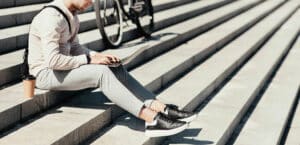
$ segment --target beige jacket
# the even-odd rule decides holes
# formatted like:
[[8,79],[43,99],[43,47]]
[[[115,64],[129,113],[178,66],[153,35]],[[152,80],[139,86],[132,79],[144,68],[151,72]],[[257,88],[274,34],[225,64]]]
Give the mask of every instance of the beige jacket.
[[[29,37],[28,47],[29,51],[28,60],[30,74],[36,76],[39,71],[43,69],[48,68],[55,70],[68,70],[76,68],[82,65],[87,64],[87,59],[86,54],[93,52],[85,48],[81,47],[77,36],[80,22],[76,14],[74,15],[70,12],[64,4],[62,0],[56,0],[49,5],[55,5],[62,9],[65,13],[69,19],[71,25],[72,31],[71,35],[69,32],[68,24],[63,15],[53,8],[47,8],[34,17],[30,28]],[[70,40],[72,36],[75,39]]]

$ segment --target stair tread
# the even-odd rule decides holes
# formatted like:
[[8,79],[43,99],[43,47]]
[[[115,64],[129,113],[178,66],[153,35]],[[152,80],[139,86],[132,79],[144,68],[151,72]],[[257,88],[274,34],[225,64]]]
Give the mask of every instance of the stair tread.
[[15,7],[25,6],[38,4],[43,3],[49,2],[52,0],[28,0],[24,1],[14,0],[3,0],[1,4],[0,5],[0,9],[5,9]]
[[[159,12],[160,13],[155,13],[155,19],[156,23],[167,19],[172,17],[176,17],[178,14],[182,14],[186,12],[190,12],[196,9],[200,9],[209,5],[220,2],[219,0],[213,0],[209,1],[200,1],[194,2],[190,4],[185,4],[185,5],[174,8]],[[97,29],[82,33],[82,35],[79,35],[79,39],[80,43],[84,44],[88,44],[100,40],[98,39],[102,39],[102,37],[99,33],[99,30]],[[132,25],[131,25],[124,30],[128,30],[126,31],[132,30],[136,28],[136,26]],[[107,30],[108,31],[112,28],[114,28],[112,25],[110,29],[109,27]]]
[[[38,11],[42,9],[45,5],[49,4],[49,2],[45,2],[47,3],[41,3],[28,5],[24,5],[13,7],[4,8],[0,9],[0,20],[2,23],[0,26],[0,28],[4,28],[4,29],[8,27],[13,28],[13,27],[30,23],[30,22],[34,15],[38,13]],[[160,1],[153,1],[153,5],[159,7],[164,6],[165,8],[169,6],[166,5],[172,5],[174,6],[182,4],[190,3],[192,1],[188,0],[183,1],[173,0],[164,0]],[[81,14],[93,11],[93,7],[92,6],[83,12],[80,12],[80,15]],[[95,14],[93,14],[93,17],[95,17]],[[22,32],[25,33],[27,33],[27,31]]]
[[[0,31],[2,33],[7,34],[2,37],[0,37],[0,39],[5,39],[11,37],[16,37],[20,35],[28,34],[29,28],[29,24],[24,24],[26,25],[22,25],[8,28],[2,29]],[[92,20],[96,20],[95,17],[95,12],[93,11],[91,12],[83,13],[78,15],[78,17],[81,23],[87,21]],[[171,3],[168,1],[164,1],[157,3],[159,1],[153,1],[153,6],[155,7],[162,4],[169,3]],[[40,4],[34,7],[40,7],[41,9],[42,5]],[[6,10],[10,12],[13,10]],[[28,8],[25,9],[28,10]]]
[[[253,144],[255,140],[260,140],[259,144],[274,144],[278,143],[283,132],[290,112],[297,95],[299,80],[300,66],[298,63],[298,59],[300,55],[299,46],[300,39],[298,39],[298,43],[292,48],[287,57],[273,79],[266,91],[257,105],[255,109],[247,121],[234,144],[242,144],[244,145],[249,144]],[[287,28],[281,28],[285,29],[284,36],[287,36],[297,29]],[[298,28],[299,31],[300,24],[295,22],[289,25]],[[281,41],[282,38],[277,37],[277,42]],[[280,47],[277,43],[273,48]],[[298,11],[298,19],[299,17],[300,11]]]
[[[285,145],[296,145],[300,144],[299,138],[300,132],[300,109],[299,100],[298,98],[297,106],[296,111],[290,127],[288,133],[288,135],[286,139]],[[291,51],[294,55],[298,55],[299,57],[300,40],[299,36],[298,39],[295,44]]]
[[[5,34],[0,37],[0,39],[5,39],[13,37],[19,37],[21,35],[26,35],[24,34],[28,35],[30,24],[25,24],[23,25],[17,26],[1,29],[0,32]],[[95,16],[94,12],[86,12],[88,13],[79,14],[78,17],[80,21],[80,23],[86,22],[91,20],[95,20]]]
[[[17,52],[13,52],[6,54],[2,55],[0,60],[0,64],[5,64],[1,66],[0,65],[0,70],[3,69],[8,68],[6,67],[14,66],[21,63],[22,61],[22,57],[17,57],[21,59],[11,59],[14,58],[10,56],[22,56],[22,52],[24,51],[15,51]],[[94,29],[87,32],[79,33],[79,35],[78,35],[80,43],[89,47],[88,44],[93,42],[95,41],[99,41],[99,38],[100,40],[102,36],[99,34],[99,30],[98,29]],[[221,0],[214,0],[216,1],[203,2],[202,0],[200,4],[204,3],[204,6],[207,6],[208,4],[215,3]],[[168,18],[168,15],[166,15],[158,19],[157,20],[157,21],[162,20]],[[29,27],[22,27],[24,28],[19,28],[22,29],[29,29]],[[8,59],[10,63],[5,63]],[[133,29],[134,26],[130,28]],[[13,30],[19,32],[21,31]],[[12,33],[10,34],[14,34],[16,33]],[[89,14],[84,14],[87,15]],[[8,34],[5,36],[6,37]],[[189,6],[191,6],[190,4]],[[170,14],[169,12],[168,14]],[[91,47],[90,49],[92,49]]]
[[[201,51],[205,52],[209,48],[215,44],[219,43],[222,40],[232,34],[238,29],[247,24],[248,24],[256,18],[258,14],[260,14],[272,8],[272,5],[265,5],[265,7],[269,6],[269,9],[264,9],[264,7],[260,6],[259,5],[260,9],[258,8],[254,10],[250,10],[241,16],[238,16],[229,21],[224,23],[209,31],[200,36],[196,39],[189,40],[187,43],[180,46],[178,47],[183,47],[180,49],[199,50],[197,51],[192,51],[192,54],[188,51],[182,53],[181,55],[185,56],[188,55],[195,55]],[[157,62],[153,61],[152,61],[141,66],[143,69],[136,70],[132,71],[132,75],[139,78],[142,78],[142,80],[138,80],[142,83],[148,83],[147,78],[148,80],[147,75],[139,76],[138,75],[138,74],[149,73],[159,73],[155,71],[150,71],[153,67],[157,67],[156,68],[155,70],[162,69],[166,69],[160,65],[153,66],[154,63],[158,63],[159,61],[163,62],[168,60],[158,60],[157,58]],[[168,33],[172,33],[176,34],[172,37],[174,37],[183,33],[179,33],[177,32],[184,29],[180,29],[177,27],[170,27],[158,33],[154,33],[153,36],[158,35],[163,32]],[[194,19],[193,23],[198,25],[198,26],[206,23],[208,23],[202,20],[207,20],[207,17],[212,17],[209,15],[206,16],[202,15],[202,17],[196,18]],[[177,60],[170,59],[170,63],[176,63]],[[187,27],[187,25],[194,26],[191,23],[190,24],[186,24]],[[138,72],[143,70],[143,73]],[[249,13],[251,15],[245,15]],[[247,16],[247,19],[243,18]],[[149,66],[151,66],[151,69],[149,69]],[[223,13],[221,12],[216,12],[219,13]],[[275,7],[276,3],[274,3]],[[201,44],[201,46],[198,45]],[[228,8],[231,9],[233,8]],[[168,55],[170,54],[165,54]]]
[[[199,90],[205,89],[209,81],[212,80],[210,83],[212,83],[213,79],[208,78],[209,74],[216,72],[221,72],[217,71],[215,66],[221,66],[220,63],[228,63],[228,61],[226,62],[218,60],[218,61],[213,59],[209,62],[219,62],[219,64],[212,65],[212,63],[208,63],[209,60],[200,65],[199,70],[197,67],[193,72],[189,73],[179,80],[178,83],[176,81],[175,85],[178,84],[178,87],[174,87],[174,85],[170,86],[172,91],[168,91],[168,89],[157,97],[164,102],[177,104],[183,108],[187,102],[190,102],[192,98],[187,98],[186,94],[189,94],[189,96],[194,96],[199,94]],[[144,142],[150,138],[145,137],[143,133],[140,132],[140,128],[143,128],[143,123],[138,121],[140,123],[134,124],[129,124],[129,120],[134,122],[138,119],[131,118],[133,117],[129,115],[125,115],[117,121],[112,128],[92,144],[109,144],[107,143],[117,144],[121,142],[127,144],[127,143],[134,144],[141,144],[146,143]],[[215,28],[205,33],[206,34],[198,37],[198,38],[190,40],[185,44],[179,47],[187,48],[192,46],[196,47],[197,46],[200,51],[202,46],[199,46],[194,43],[190,42],[190,41],[197,42],[201,44],[202,40],[206,40],[208,44],[210,40],[213,42],[218,39],[203,39],[207,36],[215,34],[220,34],[220,32],[213,30],[219,28],[220,31],[222,27],[224,31],[227,30],[221,25],[217,28]],[[229,27],[231,21],[238,21],[246,17],[251,19],[250,14],[259,11],[259,7],[258,9],[253,8],[244,14],[236,17],[235,20],[230,20],[227,24]],[[112,140],[112,138],[119,136],[122,134],[130,134],[130,139],[128,135],[126,139]],[[229,55],[221,55],[221,54],[217,57],[213,56],[211,57],[217,58],[222,57],[224,58]],[[194,84],[195,78],[198,80],[202,81],[196,85]],[[168,99],[172,95],[172,100]],[[166,92],[173,92],[171,93],[164,93]],[[273,3],[273,7],[276,5]],[[265,8],[262,5],[261,8]],[[174,91],[176,90],[182,90],[180,91]],[[272,5],[269,4],[270,8]],[[227,31],[223,33],[228,33]],[[129,128],[125,126],[128,125]],[[181,85],[184,84],[184,87]],[[139,138],[138,140],[135,138]]]
[[[33,123],[35,123],[34,121]],[[23,129],[23,128],[22,127],[22,129]]]
[[[134,52],[138,49],[145,46],[146,45],[137,45],[137,46],[126,49],[121,49],[109,50],[103,51],[108,53],[115,52],[113,53],[111,54],[117,54],[119,57],[124,58],[125,58]],[[16,52],[19,54],[20,57],[22,55],[22,51],[20,51]],[[7,87],[9,88],[5,88],[4,90],[11,90],[14,88]],[[2,55],[1,58],[4,59],[4,55]],[[20,97],[20,92],[18,95],[17,97]],[[48,93],[48,91],[43,92],[46,93]],[[26,102],[22,102],[23,105]],[[8,59],[9,59],[9,57],[5,57]],[[159,42],[158,43],[154,43],[154,44],[158,44]],[[6,111],[5,109],[2,111]],[[18,105],[18,103],[15,104]]]
[[[0,143],[4,145],[13,143],[17,144],[32,145],[51,144],[58,140],[57,139],[62,137],[77,129],[77,127],[93,119],[97,115],[102,114],[102,117],[108,120],[109,114],[105,113],[105,109],[98,108],[83,108],[74,106],[74,107],[66,105],[66,106],[61,107],[50,111],[41,118],[30,124],[18,130],[0,140]],[[49,134],[46,137],[45,133]]]
[[[112,53],[110,53],[114,50],[108,50],[103,52],[105,52],[113,54],[119,54],[120,57],[123,58],[121,57],[125,58],[127,56],[123,55],[124,56],[120,55],[121,54],[128,54],[128,55],[134,52],[134,50],[135,52],[138,47],[139,49],[139,46],[135,46],[137,47],[133,47],[132,49],[124,49],[116,50]],[[22,51],[17,51],[19,52],[15,52],[20,56],[22,55]],[[3,55],[2,57],[0,58],[5,60],[11,58],[12,57],[7,57],[4,59]],[[177,28],[179,27],[177,25],[175,29],[173,27],[173,31],[176,30],[181,30]],[[12,90],[14,88],[5,88],[8,90]],[[195,19],[194,22],[196,22],[199,20]],[[231,7],[227,8],[229,9],[233,8]],[[246,2],[245,5],[247,4]],[[176,36],[172,37],[173,38]],[[155,42],[158,43],[160,42]],[[0,65],[3,66],[5,65]],[[18,95],[17,97],[19,97]]]
[[16,7],[4,8],[0,9],[0,17],[2,16],[16,14],[20,13],[24,13],[36,11],[40,10],[45,4],[46,4],[48,3],[44,3],[40,4],[36,4],[23,6]]
[[[37,141],[36,143],[32,142],[28,142],[28,144],[47,144],[52,143],[64,135],[70,133],[75,130],[80,126],[97,117],[107,115],[103,119],[105,123],[110,121],[110,106],[105,104],[101,104],[98,106],[93,106],[93,109],[91,109],[87,106],[80,106],[83,104],[79,102],[79,107],[78,104],[67,103],[56,109],[51,110],[51,111],[46,113],[45,118],[44,116],[33,122],[4,137],[0,142],[0,144],[20,143],[28,139]],[[47,130],[53,128],[57,128],[61,126],[65,126],[69,124],[73,126],[59,130],[51,131],[51,138],[48,132],[49,136],[42,136],[36,131]],[[101,96],[100,91],[97,88],[94,92],[98,93],[100,98]],[[71,123],[78,118],[85,118],[81,119],[74,124]],[[50,123],[58,126],[52,127],[45,125]],[[94,94],[88,93],[90,94],[85,94],[85,98]],[[35,130],[38,134],[33,134],[28,132],[34,132]],[[50,112],[61,112],[59,113],[52,113]],[[76,114],[76,116],[71,116],[72,114]],[[14,138],[17,137],[18,141]],[[154,80],[156,76],[153,76]],[[36,139],[39,138],[39,141]],[[104,98],[106,96],[102,96]],[[52,137],[52,133],[54,133],[53,135]],[[71,110],[67,111],[64,110]]]
[[[17,57],[21,59],[16,59],[10,56],[20,56],[24,55],[21,53],[24,51],[16,51],[7,54],[1,55],[0,64],[0,70],[4,70],[6,68],[20,64],[22,61],[22,57]],[[81,33],[78,35],[80,43],[83,45],[84,45],[90,49],[93,49],[89,47],[89,43],[97,42],[102,36],[100,35],[98,30],[96,29],[97,30],[92,30],[87,32]],[[223,13],[222,15],[216,18],[205,19],[201,19],[203,24],[210,22],[224,16]],[[124,50],[121,50],[118,49],[114,50],[108,50],[107,53],[113,52],[111,53],[120,55],[121,53],[117,52],[119,51],[124,52]],[[207,4],[211,4],[213,2],[217,2],[215,1],[211,1],[208,3],[206,2],[202,5],[207,6]],[[160,19],[160,20],[164,18],[165,19],[169,18],[166,16]],[[209,15],[212,16],[216,16],[217,13],[212,14],[214,15]],[[186,28],[181,30],[185,30],[189,28],[190,27],[184,27]],[[197,22],[197,20],[194,20],[193,23]],[[246,4],[248,2],[242,2]],[[235,8],[237,9],[238,7],[236,6]],[[178,26],[175,28],[178,29]],[[133,29],[132,26],[131,29]],[[172,38],[176,36],[171,37]],[[9,61],[9,63],[6,62]],[[185,23],[184,21],[183,23]],[[187,25],[189,25],[188,23]],[[225,13],[226,15],[226,12]],[[92,38],[94,39],[91,39]]]
[[[42,3],[27,5],[18,6],[5,8],[1,8],[0,11],[0,16],[11,15],[11,14],[26,13],[34,11],[37,11],[43,8],[43,6],[49,3],[50,2],[45,2],[47,3]],[[153,1],[152,4],[155,5],[161,5],[169,3],[177,3],[175,2],[179,3],[181,1],[179,0],[161,0],[159,1]],[[198,1],[200,0],[196,0]]]
[[[188,137],[188,140],[192,138],[195,140],[199,139],[199,141],[203,140],[211,142],[213,144],[225,144],[230,134],[232,133],[233,129],[232,127],[236,125],[239,121],[239,119],[246,109],[250,104],[252,99],[252,95],[260,84],[259,83],[264,80],[265,75],[267,75],[274,63],[279,56],[284,51],[279,49],[272,52],[269,50],[276,44],[284,47],[288,47],[287,43],[292,41],[290,37],[293,37],[292,33],[285,37],[287,38],[282,38],[280,42],[276,41],[272,38],[249,62],[245,64],[242,68],[222,89],[209,103],[199,114],[197,119],[190,124],[190,128],[201,128],[201,132],[197,135],[192,137]],[[270,16],[265,20],[273,23],[275,19],[281,21],[284,15],[298,4],[293,1],[283,6],[280,10],[276,11]],[[179,135],[171,138],[167,143],[175,144],[184,140],[180,140],[184,134]],[[272,26],[261,23],[256,26],[259,27],[263,27],[267,29],[266,27],[270,27]],[[249,43],[249,39],[245,42]],[[251,35],[257,37],[257,35]],[[264,63],[260,62],[264,61]],[[282,41],[287,40],[289,41]],[[175,139],[178,138],[179,140]]]
[[[219,64],[214,64],[210,63],[209,65],[202,64],[197,68],[190,73],[189,73],[182,78],[157,97],[165,102],[178,104],[179,106],[184,107],[187,103],[191,101],[187,96],[196,96],[199,94],[199,90],[202,90],[206,87],[200,87],[207,81],[212,79],[207,78],[208,75],[204,75],[204,73],[211,75],[215,72],[219,72],[215,69],[220,67],[222,63],[225,64],[229,62],[223,62],[219,60],[217,61]],[[141,133],[140,128],[142,128],[142,123],[134,124],[129,125],[128,116],[124,116],[118,120],[112,128],[109,128],[109,132],[107,132],[98,139],[94,144],[104,144],[106,143],[117,144],[121,142],[126,144],[130,142],[131,145],[133,141],[139,138],[136,144],[143,144],[150,139],[146,137]],[[111,139],[122,134],[127,134],[126,140],[121,139],[117,140],[113,140]],[[219,55],[217,54],[219,59],[221,57],[226,58],[226,55],[221,55],[221,51]],[[208,61],[212,62],[216,62],[216,60],[210,59],[203,63],[205,63]],[[136,119],[130,117],[130,121],[135,122]],[[168,96],[172,96],[172,100],[168,99],[167,100]],[[191,40],[201,42],[199,39],[195,39]],[[201,80],[201,83],[195,81],[195,77],[197,80]],[[152,140],[146,143],[150,143],[156,142]],[[190,142],[196,144],[201,142]],[[211,56],[216,58],[217,56]],[[181,89],[183,91],[177,91]],[[129,138],[129,133],[130,135],[131,138]],[[128,125],[129,128],[125,126]],[[189,45],[189,42],[186,44]],[[227,49],[226,47],[224,51]],[[203,66],[205,65],[208,67]],[[228,52],[227,55],[228,57]]]
[[[299,0],[286,1],[282,0],[270,1],[263,1],[257,0],[226,2],[222,0],[196,0],[191,2],[179,0],[153,0],[154,7],[162,10],[154,14],[158,30],[151,35],[155,38],[147,41],[142,38],[137,38],[133,35],[134,25],[125,29],[130,38],[125,38],[127,42],[117,49],[102,49],[104,46],[98,29],[91,29],[91,21],[94,21],[94,12],[87,12],[79,15],[80,22],[85,23],[85,27],[79,35],[80,43],[91,49],[115,55],[123,60],[138,50],[145,49],[142,54],[133,60],[127,67],[135,66],[129,73],[135,78],[146,88],[152,92],[164,88],[156,97],[163,102],[175,104],[186,110],[193,110],[201,104],[201,109],[196,120],[192,122],[187,130],[179,134],[165,138],[149,138],[144,135],[144,121],[136,118],[122,110],[104,96],[99,89],[83,91],[79,94],[54,94],[53,98],[48,98],[51,91],[35,89],[37,97],[30,99],[24,98],[22,82],[0,89],[0,118],[5,118],[0,121],[0,130],[10,125],[38,112],[43,112],[42,114],[33,116],[27,123],[18,125],[1,137],[0,144],[6,145],[15,144],[33,145],[50,144],[80,144],[93,134],[92,144],[110,145],[115,144],[128,144],[132,145],[145,144],[225,144],[239,126],[241,120],[268,78],[293,41],[297,36],[298,39],[281,65],[247,121],[239,133],[236,140],[233,144],[243,145],[258,144],[257,140],[260,140],[259,144],[275,144],[279,142],[284,131],[293,106],[294,101],[299,101],[299,73],[300,69],[298,64],[300,39],[298,35],[300,30],[300,21],[296,21],[300,17]],[[24,49],[0,55],[0,74],[5,77],[0,78],[0,84],[8,79],[13,79],[7,73],[16,73],[21,62]],[[0,45],[14,41],[18,42],[27,36],[29,25],[21,25],[0,30]],[[298,137],[300,133],[300,108],[298,104],[285,144],[290,145],[296,145],[300,143]],[[41,3],[0,9],[0,16],[28,13],[47,3]],[[50,103],[59,102],[59,98],[65,98],[69,95],[73,97],[69,101],[49,110]],[[209,102],[205,99],[211,95],[218,87],[222,87]],[[227,84],[223,84],[233,71],[240,68]],[[257,49],[260,50],[245,64],[246,59]],[[181,77],[181,75],[191,68],[195,68]],[[265,40],[269,40],[262,47],[258,48]],[[166,4],[172,4],[174,8],[167,8]],[[177,81],[169,86],[168,81]],[[32,3],[37,0],[31,0],[27,3]],[[270,11],[283,4],[271,13]],[[24,43],[20,45],[15,47],[21,48]],[[112,122],[111,126],[105,127]],[[204,9],[215,9],[210,11]]]

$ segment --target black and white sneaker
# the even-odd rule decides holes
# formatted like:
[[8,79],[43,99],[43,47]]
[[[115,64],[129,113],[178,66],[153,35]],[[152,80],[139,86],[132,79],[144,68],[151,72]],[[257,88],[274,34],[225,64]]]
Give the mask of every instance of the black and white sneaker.
[[189,122],[193,121],[197,116],[198,115],[192,112],[183,111],[178,109],[178,106],[171,104],[166,104],[166,107],[163,113],[169,118],[174,120],[178,120],[182,121]]
[[173,120],[169,118],[163,114],[159,112],[152,123],[145,123],[145,135],[149,137],[153,137],[168,136],[176,134],[184,130],[188,127],[188,124],[186,122],[175,120]]

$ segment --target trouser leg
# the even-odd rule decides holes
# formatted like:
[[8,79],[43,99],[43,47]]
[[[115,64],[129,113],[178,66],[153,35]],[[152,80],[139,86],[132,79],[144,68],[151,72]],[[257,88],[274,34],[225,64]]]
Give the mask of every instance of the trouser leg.
[[128,73],[123,67],[109,68],[104,65],[84,65],[80,67],[72,70],[64,71],[54,71],[50,69],[46,69],[40,72],[37,78],[37,87],[42,89],[57,90],[78,90],[88,88],[94,88],[98,87],[110,100],[120,107],[138,117],[140,111],[144,104],[145,98],[155,98],[154,94],[148,91],[142,86],[133,78]]

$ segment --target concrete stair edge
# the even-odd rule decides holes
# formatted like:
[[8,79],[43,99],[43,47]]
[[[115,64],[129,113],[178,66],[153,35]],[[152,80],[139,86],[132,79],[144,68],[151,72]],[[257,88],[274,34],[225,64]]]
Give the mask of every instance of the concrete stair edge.
[[[217,139],[219,140],[210,140],[215,142],[213,143],[215,144],[220,144],[218,143],[224,144],[227,142],[231,134],[236,126],[240,120],[242,116],[242,114],[246,113],[247,110],[253,101],[256,95],[257,96],[259,92],[259,90],[263,89],[264,86],[268,81],[274,72],[278,67],[278,66],[282,60],[282,59],[288,51],[288,48],[284,49],[280,55],[277,60],[272,67],[272,69],[267,72],[264,78],[260,83],[260,84],[249,97],[250,97],[243,107],[236,115],[238,115],[229,123],[231,124],[227,124],[230,122],[225,122],[225,120],[222,120],[231,128],[226,129],[226,131],[224,130],[223,134]],[[220,100],[217,101],[211,100],[215,102],[211,103],[210,101],[208,105],[212,104],[214,104],[210,106],[214,108],[220,107],[215,105],[220,105]],[[201,123],[203,126],[204,120],[205,119],[200,119],[201,121],[200,125]],[[202,113],[203,115],[199,117],[201,118],[204,115],[203,110],[201,110],[200,114]],[[233,80],[237,80],[239,79],[235,78],[238,74],[231,79]],[[229,112],[231,107],[227,106]],[[217,93],[221,93],[224,88],[221,88],[223,89],[219,92]],[[175,139],[177,137],[175,136],[171,138]],[[243,70],[245,66],[240,70]],[[206,112],[206,118],[208,117]],[[214,124],[214,126],[217,126],[217,124]],[[204,135],[204,136],[210,138],[206,135]],[[230,95],[230,94],[227,94],[227,96]],[[216,97],[212,98],[215,99],[216,99]],[[222,99],[224,100],[224,96]],[[208,128],[207,124],[206,127],[207,128]],[[207,133],[203,133],[201,134],[205,134]],[[225,88],[227,84],[228,85],[227,83],[225,86]],[[233,108],[237,109],[236,107]],[[206,108],[208,107],[206,106],[205,106]],[[233,109],[232,107],[231,111]],[[228,113],[227,116],[229,115]],[[206,124],[209,122],[205,123]],[[227,92],[228,93],[228,89]]]
[[[158,142],[159,142],[163,139],[161,138],[153,138],[143,143],[144,144],[152,144],[154,143],[158,144]],[[191,110],[190,106],[189,109],[186,110]],[[112,137],[114,136],[108,135],[111,137]],[[124,124],[125,123],[120,123],[120,124]],[[102,136],[100,139],[100,141],[102,137],[103,140],[103,138]],[[130,126],[134,128],[136,127]],[[100,134],[103,135],[103,133]],[[130,140],[130,138],[127,139]],[[103,143],[106,141],[102,142]],[[126,117],[128,117],[127,115]],[[119,135],[121,135],[120,133]],[[136,133],[135,135],[137,135]],[[141,137],[140,135],[139,137]],[[117,123],[119,124],[118,122]],[[101,145],[101,142],[100,143]]]
[[[155,22],[156,24],[156,28],[157,28],[161,29],[171,25],[174,24],[181,22],[187,19],[197,15],[197,14],[202,13],[209,11],[213,9],[232,2],[233,1],[222,1],[220,0],[220,2],[215,4],[210,5],[206,7],[200,8],[198,10],[192,11],[186,13],[181,15],[180,17],[184,17],[179,20],[175,21],[174,17],[170,18],[169,17],[167,21],[170,23],[164,24],[166,20],[165,20],[161,22]],[[0,45],[2,46],[6,46],[5,48],[0,51],[1,55],[3,52],[4,54],[9,52],[27,47],[27,40],[28,38],[27,33],[22,33],[22,35],[13,36],[13,37],[2,38],[0,41]],[[82,24],[80,27],[80,31],[81,33],[85,32],[86,33],[92,30],[98,30],[95,19],[89,19],[81,22]],[[104,45],[102,41],[102,38],[100,38],[101,43],[98,39],[97,42],[91,42],[91,44],[87,44],[87,47],[91,49],[96,50],[94,47],[97,46],[98,51],[100,46],[100,50],[104,50]],[[123,38],[126,39],[123,41],[128,41],[141,35],[133,34],[137,32],[136,31],[132,32],[133,31],[129,32],[126,32],[126,35],[130,36],[128,37]],[[170,6],[166,8],[168,9],[163,9],[166,10],[171,9],[171,6]],[[174,5],[173,9],[174,8],[178,7],[178,5]],[[191,4],[189,3],[183,5],[182,6]],[[29,29],[29,25],[27,26],[26,24],[27,29]],[[25,29],[25,26],[20,26],[24,28],[21,29]],[[95,12],[90,12],[90,14],[91,14]]]
[[[46,105],[45,108],[43,106],[42,108],[44,109],[37,109],[36,107],[38,106],[36,106],[33,108],[31,109],[33,110],[29,109],[25,112],[27,112],[26,114],[28,115],[23,115],[24,118],[23,119],[26,117],[28,117],[30,115],[35,114],[35,113],[45,109],[46,108],[49,107],[50,106]],[[48,99],[53,97],[53,95],[44,95],[48,97],[45,97]],[[171,44],[175,45],[174,44],[172,40],[167,42],[169,45]],[[28,104],[32,104],[31,105],[36,103],[36,101],[30,101],[32,102]],[[152,47],[153,50],[154,48],[159,50],[158,48],[160,47],[154,46],[156,47]],[[157,53],[152,53],[149,51],[145,52],[151,54],[155,54]],[[145,61],[143,60],[139,60],[139,58],[135,59],[141,61]],[[133,61],[133,63],[138,63],[135,61]],[[175,39],[178,40],[180,39]],[[147,56],[150,57],[152,56]],[[187,39],[186,37],[185,39]],[[151,50],[150,48],[149,50]],[[161,48],[160,50],[162,50]],[[144,56],[143,58],[145,58]],[[129,65],[131,65],[130,63]]]

